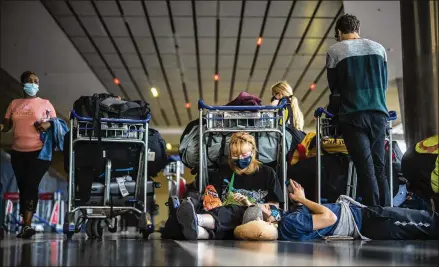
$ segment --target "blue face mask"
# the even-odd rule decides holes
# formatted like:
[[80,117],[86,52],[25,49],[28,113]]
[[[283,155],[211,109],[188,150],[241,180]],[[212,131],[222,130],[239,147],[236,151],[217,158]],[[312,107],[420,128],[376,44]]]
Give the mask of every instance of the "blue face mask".
[[240,169],[244,169],[248,167],[250,164],[252,160],[252,155],[249,156],[249,157],[242,159],[237,159],[233,160],[234,165],[239,167]]
[[39,90],[39,85],[34,83],[25,83],[23,88],[26,94],[30,96],[35,96]]
[[279,210],[276,206],[272,205],[270,205],[271,215],[272,216],[277,220],[275,221],[280,221],[281,217],[281,214]]

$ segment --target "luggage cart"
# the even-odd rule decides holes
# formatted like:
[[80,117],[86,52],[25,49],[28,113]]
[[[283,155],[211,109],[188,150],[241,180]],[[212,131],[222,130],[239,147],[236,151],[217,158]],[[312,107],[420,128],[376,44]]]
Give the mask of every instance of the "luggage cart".
[[[107,225],[110,232],[117,232],[117,216],[133,213],[138,218],[139,226],[139,231],[146,240],[153,231],[153,223],[151,214],[148,208],[147,194],[153,192],[153,182],[148,180],[147,166],[148,158],[148,131],[150,116],[143,120],[117,119],[101,118],[100,125],[91,118],[79,116],[75,111],[71,111],[70,118],[70,126],[71,132],[69,141],[70,145],[68,195],[67,210],[63,227],[63,232],[70,239],[75,232],[79,232],[82,224],[86,222],[86,233],[89,238],[99,237],[103,235],[102,220]],[[103,157],[105,162],[104,184],[99,188],[91,187],[103,193],[103,201],[93,203],[89,201],[84,204],[75,198],[77,185],[75,174],[75,147],[80,143],[84,145],[95,143],[102,146]],[[137,170],[137,177],[124,180],[118,177],[116,182],[112,181],[112,160],[106,155],[110,153],[104,148],[111,144],[135,144],[141,146]],[[108,220],[114,218],[114,225]],[[100,139],[97,133],[100,126]],[[81,214],[76,217],[78,210]]]
[[[317,200],[320,205],[321,203],[321,187],[322,165],[321,159],[322,145],[323,140],[332,136],[337,136],[337,127],[333,125],[332,120],[335,116],[323,108],[320,107],[315,110],[314,116],[317,122],[316,125],[317,167],[317,184]],[[393,171],[392,164],[393,160],[392,155],[392,136],[391,132],[392,128],[392,121],[397,120],[397,115],[396,111],[389,111],[388,133],[386,138],[389,142],[390,158],[389,162],[390,164],[389,175],[388,180],[389,178],[390,204],[393,208]],[[357,182],[357,176],[354,164],[351,160],[349,163],[347,187],[346,191],[346,195],[350,196],[354,199],[356,199]],[[322,118],[322,114],[326,114],[326,118]]]
[[[286,100],[282,100],[278,106],[210,106],[205,104],[202,99],[198,101],[199,117],[199,155],[203,155],[199,158],[198,184],[201,195],[205,186],[207,186],[207,157],[204,145],[206,134],[215,132],[228,133],[244,131],[251,133],[266,132],[275,132],[281,136],[281,144],[277,144],[277,149],[281,148],[281,153],[278,153],[279,157],[277,161],[281,163],[281,184],[283,185],[284,199],[284,209],[288,210],[288,201],[286,181],[287,170],[286,157],[287,153],[286,148],[286,134],[285,123],[280,123],[281,119],[286,117],[286,110],[287,104]],[[206,120],[206,126],[203,125],[203,120]]]

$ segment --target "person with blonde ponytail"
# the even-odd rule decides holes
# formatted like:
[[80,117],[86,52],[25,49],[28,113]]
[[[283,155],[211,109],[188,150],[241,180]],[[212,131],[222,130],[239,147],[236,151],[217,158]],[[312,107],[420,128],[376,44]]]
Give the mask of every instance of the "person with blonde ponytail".
[[234,229],[238,226],[242,224],[245,212],[249,206],[258,205],[269,204],[275,209],[279,207],[279,203],[283,201],[283,194],[281,186],[275,171],[270,167],[263,164],[256,159],[257,154],[255,138],[247,132],[238,132],[231,135],[229,146],[229,168],[219,169],[217,173],[210,178],[210,184],[214,186],[218,192],[218,196],[222,201],[223,205],[212,209],[208,211],[201,211],[197,214],[194,204],[197,204],[189,198],[184,199],[180,205],[176,210],[176,217],[184,238],[188,240],[207,239],[234,239]]
[[[288,103],[292,110],[288,109],[288,113],[287,118],[292,118],[292,121],[287,119],[287,123],[288,123],[298,130],[303,131],[304,125],[304,117],[302,112],[301,112],[297,98],[293,96],[293,92],[291,86],[285,81],[279,81],[272,86],[272,100],[271,105],[277,105],[281,99],[287,99]],[[292,117],[289,113],[292,112]]]

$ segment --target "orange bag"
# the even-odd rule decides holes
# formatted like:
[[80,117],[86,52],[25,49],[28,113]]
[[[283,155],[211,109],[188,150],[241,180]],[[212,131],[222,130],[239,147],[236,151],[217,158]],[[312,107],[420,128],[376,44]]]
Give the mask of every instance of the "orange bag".
[[205,210],[208,211],[217,207],[222,206],[222,202],[219,197],[217,192],[214,186],[210,185],[208,185],[205,190],[204,195],[203,205]]

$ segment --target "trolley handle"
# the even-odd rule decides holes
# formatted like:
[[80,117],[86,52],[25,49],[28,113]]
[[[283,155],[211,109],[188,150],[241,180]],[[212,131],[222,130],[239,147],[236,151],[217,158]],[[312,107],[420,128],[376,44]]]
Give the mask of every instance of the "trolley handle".
[[285,108],[288,102],[284,99],[282,99],[278,106],[273,106],[269,105],[265,106],[214,106],[206,105],[203,100],[199,100],[198,103],[198,109],[216,110],[233,111],[250,111],[271,110],[280,110]]
[[[316,109],[314,115],[317,118],[322,116],[322,114],[326,114],[329,118],[334,118],[335,116],[335,115],[329,112],[323,108],[321,107],[320,107]],[[388,112],[389,116],[389,121],[393,121],[397,119],[397,112],[395,111],[390,111]]]
[[329,112],[323,108],[321,107],[320,107],[315,110],[314,117],[319,118],[317,117],[321,117],[323,113],[324,114],[328,116],[326,117],[333,118],[335,117],[335,115]]
[[[101,122],[120,123],[136,124],[140,124],[149,123],[151,116],[152,115],[148,114],[145,120],[139,120],[125,119],[105,118],[101,118]],[[70,119],[75,119],[75,117],[78,121],[89,122],[93,121],[93,118],[79,116],[74,110],[71,110],[70,115]]]

